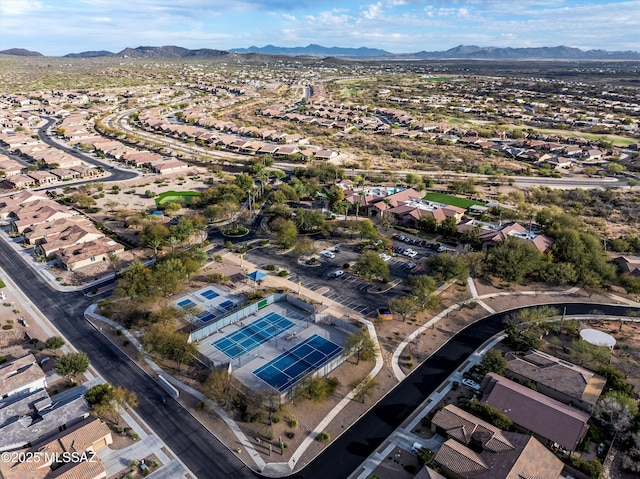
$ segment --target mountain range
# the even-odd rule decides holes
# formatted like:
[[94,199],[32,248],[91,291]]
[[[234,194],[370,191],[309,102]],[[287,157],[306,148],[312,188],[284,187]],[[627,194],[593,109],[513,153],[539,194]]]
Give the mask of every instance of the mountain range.
[[[398,54],[379,49],[363,47],[357,48],[325,47],[314,43],[304,47],[281,47],[270,45],[262,47],[237,48],[226,51],[206,48],[193,50],[176,46],[142,46],[135,48],[127,48],[117,53],[106,51],[89,51],[78,53],[71,53],[64,56],[70,58],[90,58],[105,57],[128,58],[203,58],[218,58],[232,54],[250,54],[296,56],[329,57],[360,59],[398,60],[403,59],[474,59],[497,60],[549,60],[553,59],[576,60],[640,60],[640,52],[626,51],[584,50],[564,46],[531,48],[493,47],[481,47],[473,45],[463,45],[444,51],[424,51]],[[24,56],[41,56],[40,53],[18,48],[0,51],[0,54]]]

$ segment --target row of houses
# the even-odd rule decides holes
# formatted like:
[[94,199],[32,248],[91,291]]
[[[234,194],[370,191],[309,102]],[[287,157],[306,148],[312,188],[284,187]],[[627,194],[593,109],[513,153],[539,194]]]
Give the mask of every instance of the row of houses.
[[46,375],[31,353],[0,365],[0,452],[12,451],[16,461],[0,461],[0,477],[7,479],[21,479],[25,477],[32,479],[103,479],[107,477],[105,468],[95,453],[113,443],[113,439],[109,427],[97,418],[91,417],[89,407],[81,394],[50,397],[46,390]]
[[239,127],[229,122],[221,122],[209,117],[204,114],[188,118],[199,126],[170,123],[163,118],[161,110],[157,109],[143,112],[138,117],[141,124],[154,131],[182,140],[196,141],[208,146],[246,155],[271,155],[277,159],[291,160],[298,158],[309,160],[328,160],[337,157],[339,152],[309,144],[309,140],[301,135],[281,133],[274,130],[260,129],[252,127]]
[[99,262],[108,260],[109,255],[123,253],[125,249],[123,245],[107,237],[87,219],[73,210],[50,199],[45,195],[27,191],[23,191],[8,197],[0,197],[0,219],[9,223],[10,230],[15,234],[23,236],[25,245],[34,248],[34,254],[38,255],[50,260],[57,259],[66,270],[75,271]]
[[448,405],[436,412],[431,421],[431,431],[444,437],[445,441],[435,455],[434,462],[444,475],[439,474],[427,467],[416,477],[427,478],[474,479],[498,479],[519,478],[556,479],[576,473],[567,469],[556,454],[574,452],[586,436],[591,413],[607,382],[591,371],[540,351],[531,351],[527,353],[508,353],[505,377],[490,372],[482,382],[483,394],[480,403],[494,407],[514,422],[515,432],[504,431],[456,406]]

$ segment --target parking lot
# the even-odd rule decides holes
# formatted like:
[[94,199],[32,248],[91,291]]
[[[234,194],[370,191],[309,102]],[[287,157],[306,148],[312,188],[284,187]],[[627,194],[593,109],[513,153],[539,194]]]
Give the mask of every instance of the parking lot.
[[[389,266],[391,282],[400,278],[401,283],[386,293],[373,293],[368,291],[374,288],[373,283],[364,280],[352,274],[343,266],[347,263],[354,263],[359,258],[359,253],[351,249],[343,247],[332,255],[321,255],[317,266],[306,266],[298,264],[297,257],[290,255],[278,255],[274,248],[261,248],[250,250],[246,255],[246,259],[262,269],[271,264],[287,269],[290,273],[288,278],[294,285],[299,283],[303,287],[318,293],[355,311],[366,316],[374,313],[378,307],[386,306],[389,299],[398,294],[406,292],[405,280],[410,273],[406,266],[410,263],[415,263],[424,253],[417,258],[412,259],[401,255],[394,255],[386,261]],[[332,274],[339,270],[344,271],[343,275],[334,278]]]

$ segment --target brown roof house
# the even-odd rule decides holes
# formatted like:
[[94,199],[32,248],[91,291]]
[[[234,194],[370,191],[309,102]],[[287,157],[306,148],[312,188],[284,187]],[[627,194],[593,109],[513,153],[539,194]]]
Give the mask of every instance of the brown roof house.
[[578,408],[591,413],[605,386],[607,380],[591,371],[540,351],[533,350],[526,353],[517,353],[511,352],[506,354],[507,366],[505,374],[508,378],[520,383],[534,383],[537,391],[561,402]]
[[537,248],[540,252],[546,252],[554,243],[553,239],[542,234],[534,233],[518,223],[514,223],[507,224],[499,230],[492,230],[482,231],[479,236],[484,249],[491,246],[494,246],[508,238],[513,238],[530,244]]
[[[83,479],[101,479],[107,477],[105,469],[100,460],[93,453],[113,443],[112,435],[108,426],[97,418],[89,417],[48,439],[34,443],[32,448],[21,451],[25,454],[16,456],[31,459],[40,454],[41,461],[27,460],[15,463],[2,471],[2,476],[6,479],[20,479],[27,477],[50,479],[54,478]],[[64,453],[79,460],[64,462]],[[60,458],[62,462],[53,462],[56,457]]]
[[119,254],[126,250],[123,245],[107,237],[103,237],[98,239],[70,247],[64,248],[56,252],[56,255],[64,267],[70,271],[75,271],[80,269],[102,261],[107,261],[108,255],[112,253]]
[[513,421],[514,425],[524,432],[530,433],[553,446],[558,446],[569,451],[574,451],[586,435],[590,414],[562,403],[543,394],[494,373],[488,373],[482,383],[483,389],[485,393],[481,403],[491,406],[499,410]]
[[630,256],[620,256],[614,259],[614,261],[618,266],[621,272],[624,273],[640,277],[640,256]]
[[439,465],[445,476],[456,479],[558,479],[564,467],[562,462],[536,439],[530,435],[503,431],[455,406],[449,404],[436,413],[432,421],[432,429],[448,437],[435,456],[434,462]]

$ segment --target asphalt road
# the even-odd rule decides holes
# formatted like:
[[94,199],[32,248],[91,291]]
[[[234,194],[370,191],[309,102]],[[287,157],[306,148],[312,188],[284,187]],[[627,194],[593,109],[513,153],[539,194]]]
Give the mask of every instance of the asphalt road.
[[[83,319],[83,312],[90,303],[98,298],[89,299],[81,293],[60,293],[49,287],[4,241],[0,241],[0,263],[35,305],[41,310],[75,347],[87,353],[95,369],[108,381],[136,392],[140,403],[136,411],[200,479],[233,477],[237,479],[257,477],[189,414],[174,401],[169,400],[167,405],[162,405],[160,399],[163,393],[158,385],[104,337]],[[407,379],[389,393],[367,413],[324,450],[319,456],[293,477],[311,479],[344,478],[353,472],[446,378],[480,345],[502,329],[502,322],[509,311],[490,316],[470,326],[457,335],[413,372]],[[585,314],[596,308],[606,314],[623,314],[632,308],[628,306],[615,306],[592,303],[563,303],[555,305],[560,309],[566,306],[568,314]]]
[[166,395],[157,383],[130,360],[84,319],[83,313],[87,306],[100,298],[87,298],[81,292],[71,293],[61,293],[54,290],[39,277],[25,261],[12,250],[4,240],[0,240],[0,264],[27,296],[76,348],[87,353],[93,366],[108,382],[122,386],[137,393],[139,405],[135,410],[153,430],[180,458],[199,479],[232,477],[236,479],[252,478],[256,475],[249,469],[205,428],[174,400],[169,399],[166,405],[161,404],[161,397]]
[[48,133],[48,128],[55,123],[55,119],[46,117],[47,123],[38,129],[38,133],[42,141],[47,144],[87,163],[88,163],[105,168],[111,175],[107,178],[102,178],[98,180],[94,179],[91,182],[99,181],[104,182],[117,182],[127,180],[139,176],[136,172],[121,170],[117,168],[111,168],[106,164],[73,148],[71,148],[60,143],[51,138]]

